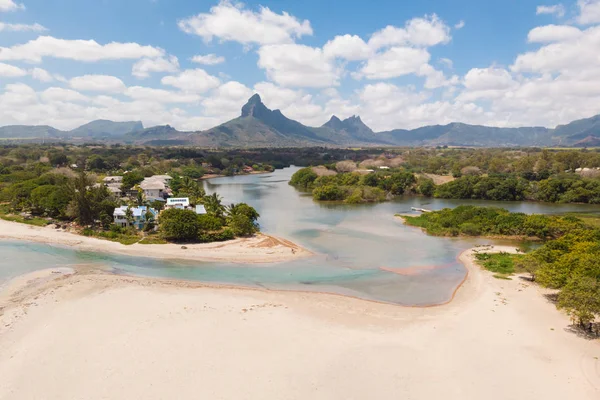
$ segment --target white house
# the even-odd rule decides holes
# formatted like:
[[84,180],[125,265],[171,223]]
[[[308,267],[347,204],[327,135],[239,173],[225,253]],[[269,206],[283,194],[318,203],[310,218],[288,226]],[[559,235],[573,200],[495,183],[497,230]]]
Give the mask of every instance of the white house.
[[185,209],[189,208],[190,205],[189,198],[168,198],[165,207],[167,209],[175,208],[178,209]]
[[[157,210],[143,206],[139,207],[131,208],[133,215],[133,221],[132,225],[138,229],[143,229],[147,221],[147,213],[149,212],[154,220],[158,214]],[[115,224],[121,227],[128,227],[129,223],[127,220],[126,215],[128,207],[126,206],[122,206],[115,209],[113,215]]]
[[163,181],[158,179],[153,179],[156,177],[150,177],[152,178],[147,178],[142,181],[139,186],[143,191],[146,198],[163,198],[166,191],[167,187]]

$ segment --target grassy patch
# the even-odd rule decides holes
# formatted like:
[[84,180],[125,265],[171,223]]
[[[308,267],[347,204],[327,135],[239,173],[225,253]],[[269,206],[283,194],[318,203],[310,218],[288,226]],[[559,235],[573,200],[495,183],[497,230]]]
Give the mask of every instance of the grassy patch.
[[600,228],[600,214],[582,213],[568,213],[570,214],[566,214],[566,215],[575,217],[581,220],[587,225],[591,227],[598,228]]
[[515,273],[515,265],[514,261],[519,257],[522,257],[522,255],[517,255],[505,253],[490,254],[486,253],[480,253],[476,255],[476,259],[479,265],[485,268],[485,269],[498,275],[502,275],[506,277],[514,273]]
[[499,274],[494,274],[493,277],[497,279],[506,280],[512,280],[512,278],[508,277],[510,276]]
[[159,236],[154,235],[152,236],[148,236],[143,238],[139,243],[140,244],[168,244],[169,242]]
[[98,231],[91,229],[85,229],[82,231],[82,235],[90,237],[94,237],[100,239],[107,240],[120,243],[124,245],[132,245],[140,241],[141,237],[138,235],[126,234],[109,231],[108,232],[102,231]]

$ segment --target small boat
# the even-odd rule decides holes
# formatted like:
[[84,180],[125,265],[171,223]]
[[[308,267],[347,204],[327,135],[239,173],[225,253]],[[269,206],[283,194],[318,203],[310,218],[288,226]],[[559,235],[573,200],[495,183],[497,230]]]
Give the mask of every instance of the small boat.
[[411,210],[425,213],[432,212],[432,210],[430,210],[422,208],[411,207]]

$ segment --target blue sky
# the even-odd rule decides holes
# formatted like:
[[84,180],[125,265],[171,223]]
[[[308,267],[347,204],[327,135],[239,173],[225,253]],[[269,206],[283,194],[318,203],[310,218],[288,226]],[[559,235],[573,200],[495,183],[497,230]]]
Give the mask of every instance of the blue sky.
[[407,128],[455,121],[500,126],[540,125],[551,126],[600,113],[600,61],[594,56],[600,49],[600,0],[579,0],[562,2],[523,0],[486,1],[454,0],[391,1],[273,0],[239,2],[208,0],[0,0],[0,124],[48,124],[67,130],[94,119],[142,120],[145,125],[170,124],[182,130],[202,130],[237,116],[243,103],[254,93],[260,93],[266,105],[309,125],[322,125],[333,113],[342,118],[358,114],[376,130]]

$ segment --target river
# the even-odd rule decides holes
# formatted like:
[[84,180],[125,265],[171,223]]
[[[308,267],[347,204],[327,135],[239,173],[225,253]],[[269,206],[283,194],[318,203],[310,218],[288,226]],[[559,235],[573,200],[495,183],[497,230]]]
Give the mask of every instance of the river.
[[[484,239],[442,238],[427,236],[418,229],[406,227],[393,215],[397,213],[410,213],[413,206],[435,210],[465,204],[495,206],[526,213],[553,213],[576,212],[600,213],[600,206],[519,202],[496,202],[429,199],[417,197],[403,197],[387,203],[360,205],[326,204],[314,202],[310,196],[297,191],[286,183],[297,169],[292,167],[269,174],[219,178],[204,182],[207,192],[218,192],[227,204],[234,202],[245,202],[256,208],[261,215],[260,221],[263,232],[286,238],[317,253],[311,258],[286,263],[261,265],[251,265],[154,260],[149,258],[120,256],[76,251],[71,249],[31,243],[0,241],[0,282],[20,274],[44,268],[91,264],[106,268],[114,273],[190,280],[283,290],[296,290],[329,292],[392,303],[418,306],[438,304],[448,301],[459,283],[464,279],[466,271],[456,259],[460,252],[477,244],[492,243]],[[400,273],[384,272],[381,267],[396,270]]]

